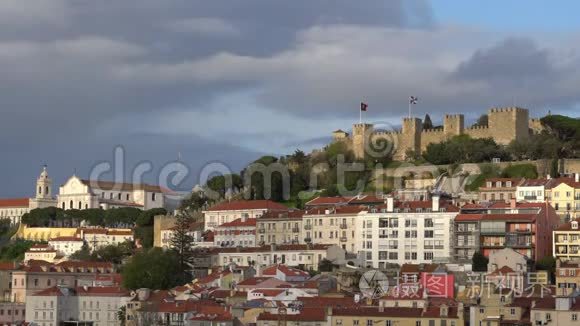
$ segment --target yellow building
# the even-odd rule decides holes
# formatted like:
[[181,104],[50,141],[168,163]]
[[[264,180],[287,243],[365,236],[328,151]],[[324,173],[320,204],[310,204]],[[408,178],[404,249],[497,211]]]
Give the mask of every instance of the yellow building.
[[384,326],[423,326],[436,325],[459,326],[465,325],[463,314],[463,306],[460,302],[453,305],[442,304],[428,305],[422,308],[414,308],[400,307],[396,308],[386,307],[368,307],[346,308],[336,308],[328,309],[327,316],[329,320],[328,326],[373,326],[377,325]]
[[302,227],[303,229],[302,233],[305,242],[317,244],[335,244],[349,252],[355,252],[356,245],[355,241],[356,237],[356,221],[358,214],[367,209],[356,206],[343,206],[345,207],[322,208],[318,208],[307,210],[303,217]]
[[518,321],[529,318],[529,306],[531,301],[527,297],[521,298],[518,297],[514,298],[514,292],[510,289],[495,289],[495,285],[491,285],[491,291],[487,291],[488,287],[484,286],[479,296],[480,301],[479,305],[470,307],[470,325],[477,325],[495,326],[517,324]]
[[257,219],[256,228],[256,239],[255,243],[259,245],[282,244],[303,244],[302,229],[302,222],[304,211],[300,210],[289,210],[287,211],[273,211],[264,213],[261,217]]
[[563,260],[580,259],[580,237],[579,220],[574,220],[560,226],[555,230],[553,232],[553,255],[555,258]]
[[555,209],[562,219],[567,218],[574,219],[580,217],[580,181],[577,173],[574,178],[562,178],[552,179],[546,186],[546,194],[548,201]]

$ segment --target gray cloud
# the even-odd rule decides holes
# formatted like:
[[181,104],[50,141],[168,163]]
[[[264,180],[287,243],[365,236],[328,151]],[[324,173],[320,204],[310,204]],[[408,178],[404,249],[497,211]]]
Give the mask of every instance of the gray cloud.
[[428,0],[398,1],[368,0],[363,5],[351,0],[287,1],[255,0],[240,1],[76,0],[39,0],[34,2],[9,0],[0,2],[0,145],[7,152],[0,178],[15,186],[0,190],[0,195],[15,195],[30,192],[29,185],[17,183],[35,174],[38,166],[46,160],[58,176],[68,175],[74,167],[80,169],[108,156],[114,145],[122,144],[135,149],[136,158],[166,161],[179,148],[194,165],[217,158],[238,163],[263,152],[277,153],[299,142],[306,147],[326,138],[331,129],[348,129],[351,121],[358,119],[358,102],[364,100],[370,104],[369,119],[398,121],[407,108],[407,97],[412,94],[420,97],[417,114],[431,113],[434,120],[438,112],[484,111],[489,106],[511,104],[513,97],[535,109],[548,105],[569,106],[578,103],[579,63],[575,42],[552,40],[548,47],[542,39],[515,39],[478,30],[435,22]]

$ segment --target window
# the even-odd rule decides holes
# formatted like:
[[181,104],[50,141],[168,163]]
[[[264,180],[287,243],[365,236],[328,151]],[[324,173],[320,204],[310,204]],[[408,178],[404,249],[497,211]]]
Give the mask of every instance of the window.
[[516,309],[515,308],[511,308],[510,310],[510,314],[513,315],[515,315],[516,311]]
[[432,260],[433,258],[433,252],[425,252],[424,255],[424,260]]
[[356,325],[354,326],[359,325],[359,320],[353,320],[353,325]]
[[156,193],[152,193],[151,199],[152,201],[156,201]]
[[373,326],[373,320],[369,320],[371,319],[367,320],[366,325],[369,326]]
[[576,313],[573,313],[571,316],[571,320],[573,321],[577,321],[578,319],[578,317]]

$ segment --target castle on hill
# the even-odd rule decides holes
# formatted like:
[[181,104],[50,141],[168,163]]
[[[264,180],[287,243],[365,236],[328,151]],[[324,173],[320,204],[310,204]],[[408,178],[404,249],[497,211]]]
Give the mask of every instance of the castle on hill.
[[404,160],[410,151],[417,153],[424,152],[430,143],[439,143],[457,135],[468,135],[473,138],[493,138],[496,143],[506,145],[515,140],[523,140],[528,138],[531,133],[539,132],[542,127],[539,119],[530,119],[528,110],[523,108],[515,107],[493,108],[488,111],[488,126],[480,126],[465,127],[464,114],[445,114],[442,128],[430,129],[423,129],[423,124],[421,118],[403,118],[401,130],[393,131],[387,131],[375,130],[373,124],[361,123],[354,124],[352,135],[339,129],[332,133],[333,141],[339,141],[347,143],[357,158],[364,158],[365,151],[374,150],[373,146],[379,146],[386,141],[392,145],[393,160]]

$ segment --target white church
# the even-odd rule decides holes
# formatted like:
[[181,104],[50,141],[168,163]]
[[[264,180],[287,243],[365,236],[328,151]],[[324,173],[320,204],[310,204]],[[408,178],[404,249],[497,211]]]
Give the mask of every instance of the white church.
[[74,175],[67,180],[59,189],[59,193],[55,198],[52,194],[52,181],[48,174],[47,168],[45,165],[40,175],[37,179],[34,198],[24,198],[0,199],[0,219],[9,219],[12,224],[20,223],[21,217],[34,208],[58,207],[64,209],[85,209],[98,208],[105,209],[125,207],[133,207],[144,210],[165,207],[165,199],[162,187],[145,184],[119,183],[115,182],[84,180]]

